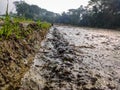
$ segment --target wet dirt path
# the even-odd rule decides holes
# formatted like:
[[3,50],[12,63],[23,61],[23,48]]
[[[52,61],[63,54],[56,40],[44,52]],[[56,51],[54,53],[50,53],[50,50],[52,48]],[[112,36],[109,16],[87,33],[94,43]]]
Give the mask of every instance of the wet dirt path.
[[41,43],[41,47],[39,53],[37,54],[35,58],[34,63],[31,67],[31,68],[25,75],[22,81],[22,85],[20,90],[27,90],[25,89],[32,90],[83,90],[120,90],[120,31],[103,30],[101,29],[96,30],[91,28],[80,28],[68,26],[55,26],[50,29],[50,30],[45,40]]

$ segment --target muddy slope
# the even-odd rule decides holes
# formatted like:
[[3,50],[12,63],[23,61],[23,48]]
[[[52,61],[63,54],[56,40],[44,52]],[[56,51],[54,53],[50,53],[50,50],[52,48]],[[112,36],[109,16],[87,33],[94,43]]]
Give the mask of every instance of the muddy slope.
[[120,90],[120,32],[115,31],[117,32],[102,30],[96,30],[84,28],[76,28],[64,26],[56,26],[52,28],[51,29],[46,37],[46,39],[42,42],[42,46],[40,49],[39,53],[37,54],[33,64],[28,72],[27,72],[22,80],[22,85],[20,90]]
[[35,55],[39,49],[40,48],[40,44],[47,32],[47,30],[35,30],[33,27],[32,33],[28,33],[30,34],[28,35],[24,38],[20,38],[18,39],[15,37],[14,36],[9,38],[10,39],[0,40],[0,90],[18,90],[18,89],[20,85],[21,78],[24,76],[25,72],[29,69],[31,65],[33,60],[34,60]]

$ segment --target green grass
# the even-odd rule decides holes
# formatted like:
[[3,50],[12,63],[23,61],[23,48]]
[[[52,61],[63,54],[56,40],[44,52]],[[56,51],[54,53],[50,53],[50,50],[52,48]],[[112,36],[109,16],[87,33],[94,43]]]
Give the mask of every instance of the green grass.
[[0,37],[6,36],[5,37],[7,38],[10,34],[11,36],[12,29],[11,25],[13,24],[10,22],[10,18],[9,15],[6,14],[6,16],[4,20],[4,24],[0,30]]
[[41,24],[41,28],[44,29],[50,29],[48,28],[52,25],[51,24],[46,22],[42,22]]
[[[42,29],[40,30],[49,29],[51,26],[51,24],[46,22],[39,22],[41,21],[34,22],[33,20],[24,18],[25,17],[17,17],[11,18],[8,13],[8,7],[7,5],[6,16],[5,14],[5,19],[3,19],[4,25],[0,27],[0,40],[3,39],[8,39],[12,37],[14,37],[18,39],[19,38],[23,38],[27,36],[28,34],[32,33],[33,29],[34,31],[37,25],[37,30],[38,30]],[[25,23],[30,24],[34,23],[36,24],[32,27],[34,28],[25,27],[27,28],[23,27],[23,24],[27,24]]]
[[4,21],[4,25],[0,28],[0,39],[8,39],[12,37],[19,38],[23,38],[27,36],[28,34],[32,33],[33,30],[36,30],[35,28],[36,28],[36,27],[31,28],[27,27],[27,28],[22,27],[21,25],[25,24],[23,23],[28,23],[29,24],[35,23],[37,27],[37,28],[37,30],[40,30],[40,29],[43,30],[47,29],[46,30],[50,28],[51,26],[51,24],[46,22],[41,22],[39,21],[35,22],[31,20],[23,18],[12,18],[12,21],[9,15],[6,15],[5,19],[2,21]]
[[4,25],[1,27],[0,32],[0,38],[8,39],[10,36],[15,36],[13,37],[19,38],[20,36],[21,31],[20,28],[19,23],[11,21],[9,14],[8,16],[7,14],[4,20],[3,19]]
[[43,22],[37,21],[37,23],[39,27],[39,28],[44,29],[49,29],[51,26],[51,24],[47,22]]
[[26,19],[25,17],[14,17],[13,20],[15,22],[23,22],[30,23],[34,22],[34,21],[30,19]]

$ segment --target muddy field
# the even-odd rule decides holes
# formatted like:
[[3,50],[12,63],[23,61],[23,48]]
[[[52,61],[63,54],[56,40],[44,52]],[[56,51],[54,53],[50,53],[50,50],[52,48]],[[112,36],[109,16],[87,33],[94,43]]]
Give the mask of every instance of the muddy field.
[[31,69],[27,72],[22,80],[22,85],[20,89],[21,90],[120,90],[120,31],[107,30],[99,29],[86,28],[82,28],[67,26],[55,26],[50,29],[50,30],[44,41],[41,44],[42,47],[40,48],[39,52],[36,56],[32,66],[31,65]]

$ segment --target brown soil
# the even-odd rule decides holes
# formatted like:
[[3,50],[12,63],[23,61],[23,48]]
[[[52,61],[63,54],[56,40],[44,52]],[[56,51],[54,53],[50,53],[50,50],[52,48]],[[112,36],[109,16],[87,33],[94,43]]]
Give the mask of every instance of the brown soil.
[[[33,60],[36,53],[39,49],[40,48],[40,44],[47,32],[47,30],[39,30],[41,29],[34,30],[34,27],[32,27],[33,31],[23,39],[18,39],[15,37],[14,36],[9,39],[3,40],[0,41],[0,90],[17,90],[17,88],[19,88],[20,83],[21,79],[25,73],[29,68],[32,63],[32,59]],[[26,26],[30,25],[29,26],[33,24],[29,24]]]

